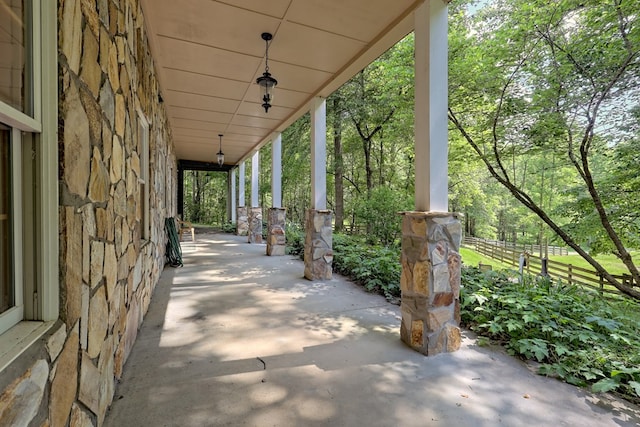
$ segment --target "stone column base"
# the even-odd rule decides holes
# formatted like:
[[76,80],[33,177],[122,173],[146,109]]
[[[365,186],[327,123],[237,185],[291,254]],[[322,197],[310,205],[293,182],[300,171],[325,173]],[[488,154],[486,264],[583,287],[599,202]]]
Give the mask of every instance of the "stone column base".
[[268,229],[266,254],[269,256],[280,256],[285,255],[286,241],[285,228],[286,208],[270,208],[268,216]]
[[328,210],[319,210],[309,209],[306,213],[306,232],[304,256],[305,270],[305,278],[312,280],[328,280],[332,279],[332,262],[333,258],[332,243],[332,212]]
[[249,212],[249,216],[248,220],[249,224],[248,239],[248,243],[263,243],[262,232],[262,207],[252,207]]
[[237,219],[236,228],[238,236],[247,236],[249,227],[247,209],[246,205],[241,207],[237,207]]
[[430,212],[404,212],[402,222],[402,250],[401,261],[402,265],[401,286],[402,296],[401,309],[402,315],[401,340],[415,350],[429,356],[444,352],[452,352],[459,349],[461,341],[460,328],[460,305],[459,301],[461,261],[459,251],[462,230],[458,214]]

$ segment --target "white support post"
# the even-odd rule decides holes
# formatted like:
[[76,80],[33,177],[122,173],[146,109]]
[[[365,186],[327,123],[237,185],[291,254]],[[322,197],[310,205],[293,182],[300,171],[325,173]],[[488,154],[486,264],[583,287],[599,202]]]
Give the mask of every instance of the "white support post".
[[239,167],[239,195],[238,206],[241,207],[245,207],[245,172],[246,166],[245,162],[242,162]]
[[421,4],[415,11],[415,164],[416,172],[415,195],[415,212],[403,212],[402,229],[401,319],[400,332],[402,341],[418,352],[427,355],[456,351],[461,346],[460,323],[460,253],[461,225],[457,215],[448,212],[448,177],[447,128],[448,124],[447,75],[447,1],[430,0]]
[[259,151],[256,151],[252,157],[251,164],[252,168],[251,181],[251,207],[259,207]]
[[319,210],[326,210],[327,203],[326,178],[326,99],[318,97],[312,101],[310,112],[311,118],[311,194],[312,209]]
[[282,162],[281,158],[282,148],[282,136],[279,132],[274,135],[272,142],[272,166],[271,171],[272,207],[268,210],[266,253],[270,256],[280,256],[285,254],[286,250],[286,209],[282,208]]
[[277,208],[282,208],[282,198],[281,183],[282,177],[281,144],[282,146],[281,137],[281,133],[277,133],[272,142],[272,177],[271,181],[272,187],[272,207]]
[[426,1],[415,10],[415,153],[416,182],[415,187],[415,206],[417,211],[448,212],[448,138],[447,134],[448,122],[448,71],[447,4],[443,1]]
[[231,188],[229,197],[231,202],[231,222],[236,223],[237,214],[236,209],[236,170],[235,168],[230,171]]

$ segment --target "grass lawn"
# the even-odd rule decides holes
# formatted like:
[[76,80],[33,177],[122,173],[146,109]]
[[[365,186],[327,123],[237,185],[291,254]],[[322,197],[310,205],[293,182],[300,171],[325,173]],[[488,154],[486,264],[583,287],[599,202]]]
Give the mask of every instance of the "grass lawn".
[[464,247],[460,247],[460,253],[463,264],[471,266],[477,267],[479,263],[491,265],[493,270],[505,270],[514,269],[514,267],[510,265],[480,254],[472,249]]
[[[607,254],[605,255],[599,255],[595,258],[609,273],[617,275],[626,274],[630,274],[619,258],[612,254]],[[550,259],[556,261],[587,269],[593,270],[593,267],[589,264],[580,256],[576,254],[577,255],[557,256],[549,256]],[[632,257],[636,265],[640,265],[640,251],[631,251]]]
[[[479,263],[492,265],[494,270],[512,269],[518,269],[510,265],[480,254],[472,249],[465,247],[461,247],[460,252],[464,264],[477,267]],[[612,254],[605,254],[594,257],[606,270],[615,275],[630,274],[619,258]],[[578,254],[564,256],[556,255],[550,255],[549,258],[554,261],[560,262],[566,264],[570,264],[577,267],[593,270],[595,269],[589,264]],[[640,266],[640,250],[632,251],[631,252],[634,261],[637,266]]]

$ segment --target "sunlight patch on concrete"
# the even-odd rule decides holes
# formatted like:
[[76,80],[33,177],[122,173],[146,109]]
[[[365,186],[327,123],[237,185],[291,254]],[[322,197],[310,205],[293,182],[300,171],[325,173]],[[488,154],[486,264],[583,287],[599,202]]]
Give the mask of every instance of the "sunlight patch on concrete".
[[287,398],[288,394],[287,388],[276,384],[272,384],[268,382],[261,383],[254,386],[249,390],[247,397],[251,400],[253,405],[263,407],[276,404],[283,401]]

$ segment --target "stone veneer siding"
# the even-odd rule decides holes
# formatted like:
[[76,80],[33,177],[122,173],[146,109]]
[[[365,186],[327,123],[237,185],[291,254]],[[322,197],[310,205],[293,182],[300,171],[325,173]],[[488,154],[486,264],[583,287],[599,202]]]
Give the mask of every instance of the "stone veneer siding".
[[286,243],[285,226],[286,212],[286,208],[270,208],[269,211],[268,223],[267,244],[266,254],[269,256],[280,256],[285,255]]
[[402,222],[402,250],[401,261],[402,265],[401,284],[402,299],[401,306],[402,319],[401,326],[401,339],[412,348],[426,355],[434,355],[439,353],[456,351],[460,346],[460,305],[459,300],[461,259],[459,253],[461,238],[461,224],[456,214],[425,212],[404,212]]
[[240,236],[247,236],[249,232],[249,225],[247,207],[243,206],[241,207],[237,207],[237,223],[236,221],[237,235]]
[[248,243],[263,243],[262,230],[262,207],[252,207],[249,212],[248,223],[249,228],[248,231]]
[[[60,240],[60,319],[46,337],[35,343],[0,374],[0,425],[100,426],[113,399],[116,381],[120,378],[162,270],[165,258],[164,217],[175,216],[176,164],[164,108],[159,101],[159,88],[144,26],[144,18],[138,0],[58,0],[59,84],[59,154],[60,203],[59,210]],[[149,119],[149,176],[146,183],[149,189],[150,231],[148,240],[142,240],[141,145],[138,133],[138,111]]]
[[327,210],[320,210],[308,209],[306,213],[306,222],[305,226],[306,232],[305,241],[304,258],[305,270],[304,274],[306,279],[313,280],[328,280],[332,279],[332,263],[333,259],[332,242],[332,212]]

